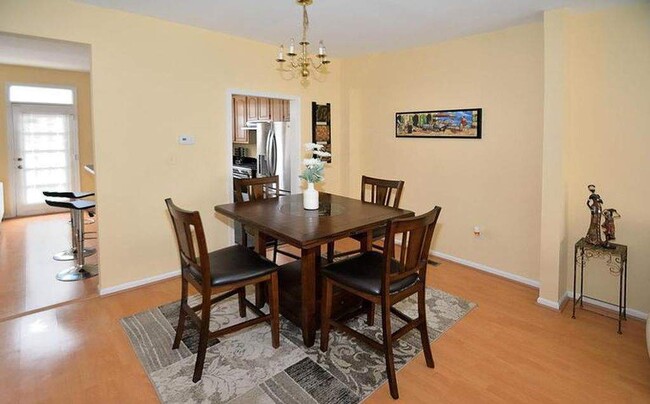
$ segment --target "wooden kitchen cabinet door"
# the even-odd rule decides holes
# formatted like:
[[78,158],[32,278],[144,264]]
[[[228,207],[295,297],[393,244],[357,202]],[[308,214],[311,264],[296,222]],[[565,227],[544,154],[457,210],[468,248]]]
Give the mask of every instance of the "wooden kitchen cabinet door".
[[233,119],[234,119],[233,126],[233,143],[249,143],[249,135],[248,131],[241,129],[246,125],[247,117],[247,100],[245,96],[233,95],[233,112],[234,110]]
[[279,99],[272,99],[271,102],[271,119],[276,122],[284,121],[283,108],[283,100]]
[[268,98],[258,98],[258,119],[263,120],[270,120],[272,119],[271,108],[271,100]]
[[258,101],[258,97],[252,97],[248,96],[250,97],[246,97],[247,113],[247,120],[255,120],[259,119]]
[[290,121],[290,101],[288,100],[280,100],[282,101],[283,115],[283,121],[288,122]]

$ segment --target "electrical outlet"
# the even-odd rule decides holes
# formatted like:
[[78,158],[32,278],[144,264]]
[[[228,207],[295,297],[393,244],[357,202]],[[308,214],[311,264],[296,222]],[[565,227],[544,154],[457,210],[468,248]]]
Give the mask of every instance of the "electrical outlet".
[[195,144],[195,139],[193,136],[187,135],[180,135],[178,138],[178,143],[182,145],[191,145]]

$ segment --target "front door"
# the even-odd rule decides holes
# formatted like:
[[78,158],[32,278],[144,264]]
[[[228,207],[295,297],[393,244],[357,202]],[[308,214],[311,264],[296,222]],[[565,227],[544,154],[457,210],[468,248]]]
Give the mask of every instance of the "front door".
[[78,172],[77,131],[74,106],[54,105],[12,104],[13,154],[12,159],[16,213],[17,217],[61,211],[45,204],[43,191],[78,191]]

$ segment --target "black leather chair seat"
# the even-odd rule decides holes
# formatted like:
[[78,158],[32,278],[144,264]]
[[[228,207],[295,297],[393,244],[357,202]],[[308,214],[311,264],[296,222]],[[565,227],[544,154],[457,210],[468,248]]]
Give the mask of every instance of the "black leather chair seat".
[[63,201],[59,200],[54,200],[46,199],[45,201],[47,205],[55,207],[64,208],[69,209],[82,210],[93,208],[97,205],[94,201],[82,200],[67,200]]
[[[322,268],[321,273],[325,276],[344,285],[359,291],[374,295],[380,295],[381,291],[383,254],[375,251],[367,252],[355,257],[333,263]],[[389,285],[390,293],[396,293],[412,285],[418,280],[418,276],[414,274]],[[400,265],[398,261],[391,259],[391,273],[397,273]]]
[[[275,272],[278,267],[271,261],[261,256],[257,253],[241,245],[235,245],[209,253],[212,286],[221,286],[247,280]],[[200,282],[201,277],[197,270],[190,267],[191,274]]]

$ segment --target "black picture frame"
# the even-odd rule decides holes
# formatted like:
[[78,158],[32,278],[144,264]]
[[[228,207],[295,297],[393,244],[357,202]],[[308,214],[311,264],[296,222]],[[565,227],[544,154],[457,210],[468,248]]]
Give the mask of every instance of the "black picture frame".
[[[317,104],[316,102],[312,102],[312,142],[323,146],[323,150],[332,153],[332,141],[331,137],[332,135],[331,131],[332,127],[331,122],[331,107],[330,103],[322,104]],[[332,163],[332,157],[321,157],[321,160],[327,163]]]
[[[457,109],[422,111],[398,112],[395,115],[395,136],[398,138],[422,138],[445,139],[482,139],[482,108],[463,108]],[[420,119],[427,122],[420,124]],[[465,121],[467,123],[463,124],[463,117]],[[471,116],[470,120],[466,119]]]

